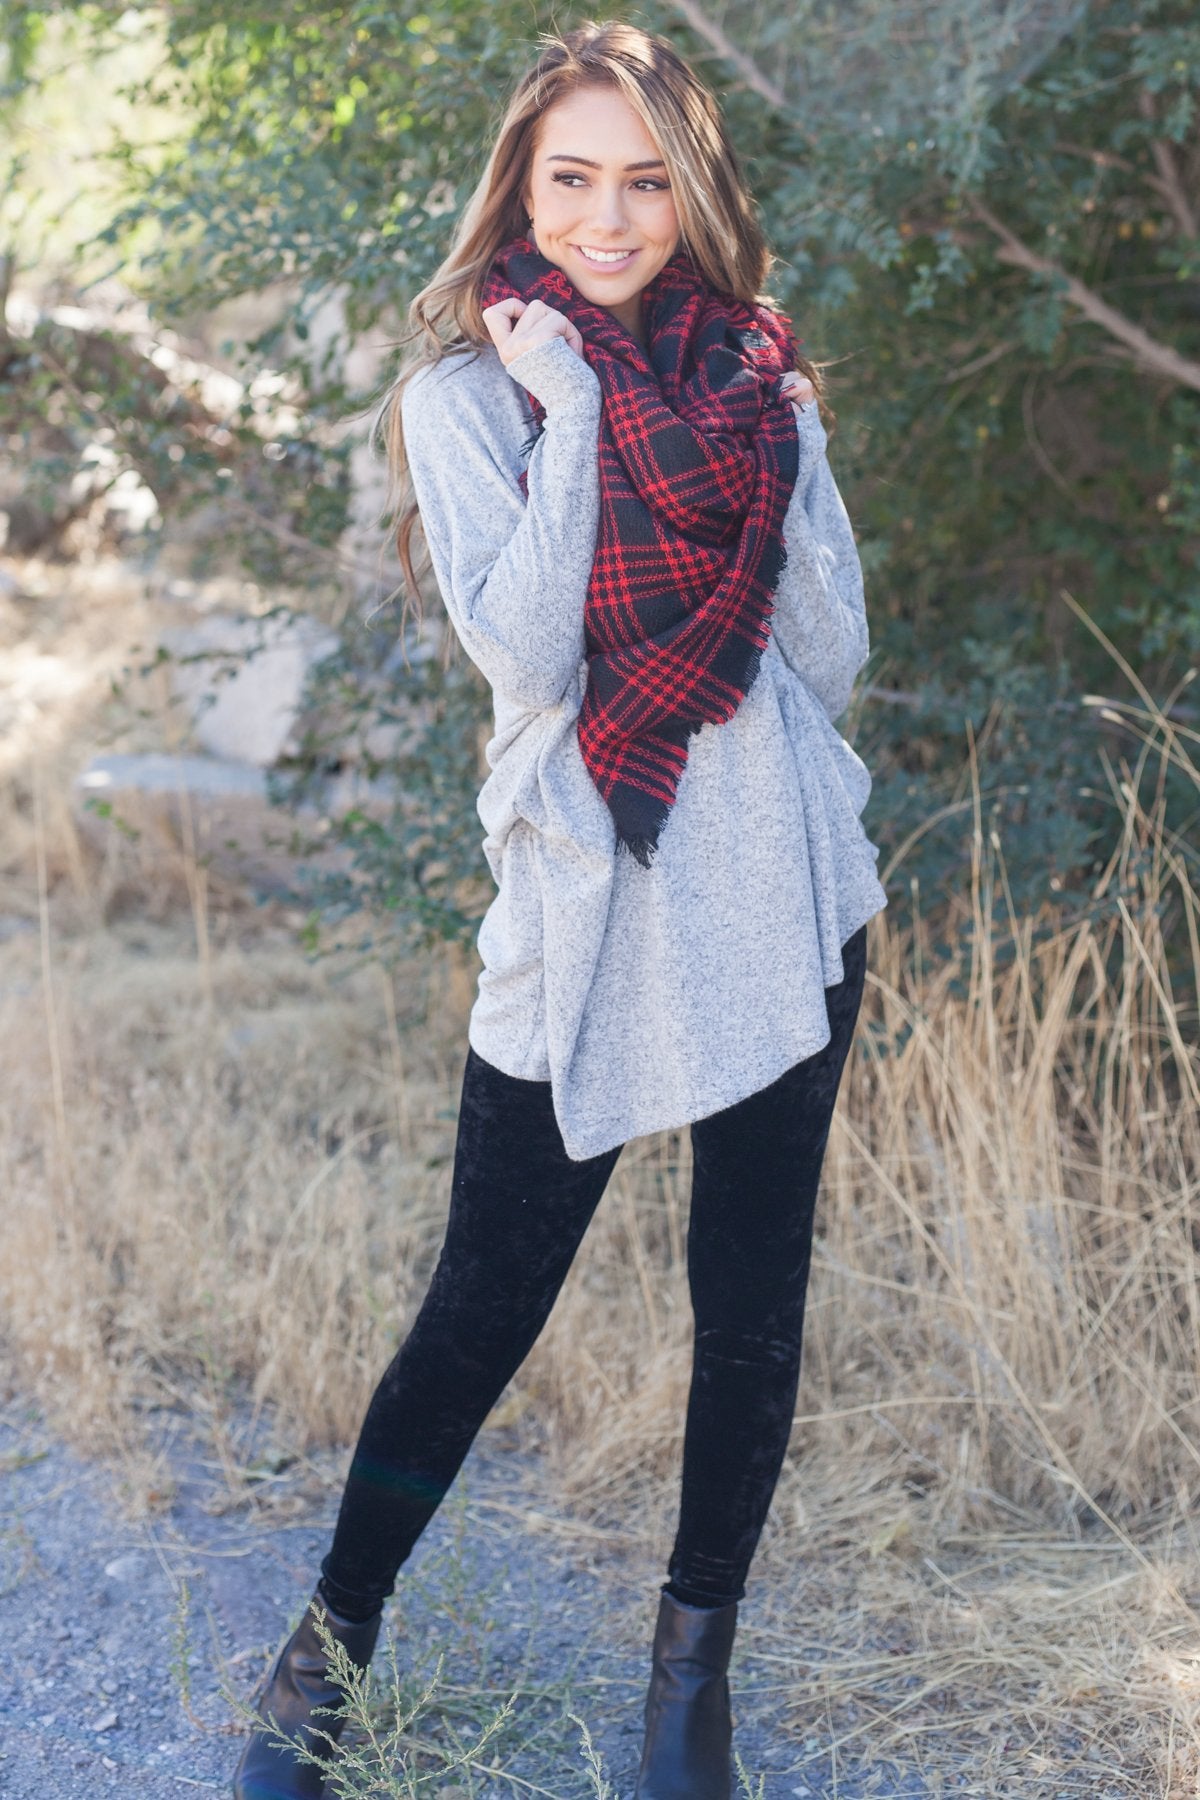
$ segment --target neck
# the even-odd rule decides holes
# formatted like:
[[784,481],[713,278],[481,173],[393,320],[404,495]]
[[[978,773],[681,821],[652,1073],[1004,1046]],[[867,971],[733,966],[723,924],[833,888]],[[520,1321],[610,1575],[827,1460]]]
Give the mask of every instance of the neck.
[[627,330],[644,353],[648,350],[644,329],[642,311],[642,293],[640,292],[628,300],[608,309],[621,325]]

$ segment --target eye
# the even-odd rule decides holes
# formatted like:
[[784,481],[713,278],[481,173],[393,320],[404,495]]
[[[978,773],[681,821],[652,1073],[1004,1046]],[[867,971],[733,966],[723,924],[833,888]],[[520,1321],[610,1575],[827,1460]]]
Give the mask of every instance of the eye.
[[[669,186],[667,182],[649,177],[641,177],[635,181],[634,186],[640,191],[668,191]],[[586,179],[576,171],[560,171],[553,174],[552,181],[559,184],[582,182]]]

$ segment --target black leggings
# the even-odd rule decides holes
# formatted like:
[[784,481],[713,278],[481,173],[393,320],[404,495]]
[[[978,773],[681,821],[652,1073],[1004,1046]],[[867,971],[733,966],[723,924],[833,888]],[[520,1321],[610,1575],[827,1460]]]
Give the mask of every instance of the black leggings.
[[[479,1428],[539,1336],[623,1146],[579,1162],[567,1157],[552,1106],[550,1083],[511,1078],[467,1048],[447,1228],[438,1264],[415,1322],[374,1391],[352,1459],[331,1546],[321,1565],[320,1591],[335,1610],[359,1618],[373,1612],[394,1589],[396,1573],[453,1481]],[[694,1170],[686,1257],[696,1333],[683,1450],[680,1518],[669,1566],[668,1592],[693,1605],[719,1605],[741,1597],[784,1457],[794,1413],[815,1203],[832,1114],[864,987],[866,926],[843,946],[844,980],[825,990],[832,1040],[765,1088],[690,1126]]]

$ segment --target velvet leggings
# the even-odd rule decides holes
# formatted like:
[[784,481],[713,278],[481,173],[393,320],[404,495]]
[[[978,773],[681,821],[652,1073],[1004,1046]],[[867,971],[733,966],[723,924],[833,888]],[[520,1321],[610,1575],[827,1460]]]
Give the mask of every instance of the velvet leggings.
[[[447,1228],[439,1260],[418,1314],[370,1400],[351,1462],[330,1549],[321,1563],[320,1591],[339,1613],[365,1618],[393,1591],[396,1574],[453,1481],[480,1426],[538,1338],[623,1146],[579,1162],[567,1157],[552,1107],[550,1083],[515,1079],[467,1048]],[[832,1035],[828,1044],[749,1097],[690,1125],[694,1172],[686,1254],[694,1323],[693,1365],[684,1434],[679,1525],[668,1569],[668,1591],[691,1605],[720,1605],[741,1597],[782,1463],[794,1414],[818,1181],[837,1093],[864,989],[866,926],[843,945],[844,981],[825,990]]]

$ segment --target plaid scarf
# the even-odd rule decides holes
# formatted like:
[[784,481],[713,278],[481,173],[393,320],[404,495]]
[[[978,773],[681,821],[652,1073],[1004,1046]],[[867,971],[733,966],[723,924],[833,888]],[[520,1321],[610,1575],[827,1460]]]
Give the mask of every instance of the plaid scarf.
[[[677,252],[642,291],[648,356],[606,307],[587,301],[564,273],[525,239],[514,239],[499,252],[484,280],[482,306],[513,296],[544,301],[575,324],[603,393],[598,452],[600,507],[597,541],[583,618],[589,676],[576,727],[583,759],[615,822],[617,843],[648,868],[687,762],[688,739],[704,724],[729,721],[753,683],[768,638],[774,591],[785,560],[782,524],[799,468],[795,415],[778,378],[796,367],[796,340],[784,316],[713,289],[682,252]],[[531,394],[536,440],[546,412]]]

